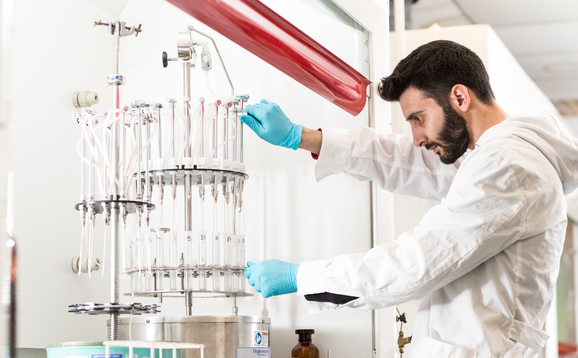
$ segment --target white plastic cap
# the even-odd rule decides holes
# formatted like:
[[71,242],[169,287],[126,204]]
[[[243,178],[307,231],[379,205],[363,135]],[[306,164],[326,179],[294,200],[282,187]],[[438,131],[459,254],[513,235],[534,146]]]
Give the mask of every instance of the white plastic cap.
[[168,162],[169,164],[169,168],[173,168],[177,167],[177,159],[173,157],[171,159],[170,157]]
[[154,170],[166,169],[164,167],[164,160],[162,159],[155,159],[154,161],[153,159],[153,164],[152,166]]
[[183,163],[184,167],[188,169],[193,168],[193,158],[187,157],[188,158],[183,158]]
[[207,167],[206,166],[206,162],[205,158],[201,157],[197,159],[197,163],[198,167],[203,168]]
[[74,92],[73,95],[73,104],[75,108],[88,107],[98,103],[99,101],[99,96],[97,92],[84,91],[80,91],[78,92]]

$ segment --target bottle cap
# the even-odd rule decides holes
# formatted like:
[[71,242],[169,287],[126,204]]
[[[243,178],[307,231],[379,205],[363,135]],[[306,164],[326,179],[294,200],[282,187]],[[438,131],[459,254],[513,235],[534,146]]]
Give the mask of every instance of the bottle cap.
[[313,334],[315,333],[314,329],[296,329],[295,332],[297,334]]

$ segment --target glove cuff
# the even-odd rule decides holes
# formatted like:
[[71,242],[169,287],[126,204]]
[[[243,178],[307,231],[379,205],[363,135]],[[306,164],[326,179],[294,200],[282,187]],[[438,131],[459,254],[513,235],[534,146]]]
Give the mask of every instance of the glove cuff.
[[290,284],[292,291],[293,292],[297,292],[297,274],[299,266],[299,264],[291,264],[290,269]]
[[288,148],[295,150],[297,150],[301,141],[302,133],[302,125],[300,125],[292,124],[292,126],[288,136],[287,137],[283,142],[279,144],[280,146]]

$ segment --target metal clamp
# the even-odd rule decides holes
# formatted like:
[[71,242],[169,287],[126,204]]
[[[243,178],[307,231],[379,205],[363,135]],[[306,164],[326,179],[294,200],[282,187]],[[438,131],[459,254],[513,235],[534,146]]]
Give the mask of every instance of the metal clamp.
[[131,27],[125,26],[126,22],[119,21],[119,22],[112,23],[114,22],[108,23],[103,22],[100,20],[94,22],[94,26],[108,26],[110,34],[114,35],[115,33],[117,23],[119,24],[119,36],[123,37],[135,34],[135,37],[138,37],[138,34],[143,31],[141,28],[142,24],[139,24],[138,27],[133,26]]

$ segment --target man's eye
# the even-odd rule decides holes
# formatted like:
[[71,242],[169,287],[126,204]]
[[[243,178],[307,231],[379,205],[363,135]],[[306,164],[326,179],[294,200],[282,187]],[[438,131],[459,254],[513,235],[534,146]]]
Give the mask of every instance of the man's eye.
[[415,120],[419,122],[422,122],[422,117],[418,116],[417,116],[413,118],[415,119]]

